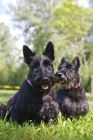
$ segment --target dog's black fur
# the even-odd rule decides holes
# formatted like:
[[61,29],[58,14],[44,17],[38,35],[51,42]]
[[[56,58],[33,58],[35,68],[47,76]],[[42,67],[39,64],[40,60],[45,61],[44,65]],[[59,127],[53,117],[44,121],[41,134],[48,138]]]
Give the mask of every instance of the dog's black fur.
[[52,119],[56,120],[58,115],[59,110],[58,105],[56,98],[56,93],[54,87],[53,87],[55,83],[55,78],[52,61],[54,60],[54,47],[52,43],[53,42],[49,42],[46,47],[44,51],[42,56],[35,56],[35,52],[33,52],[25,45],[24,44],[23,49],[24,61],[28,64],[29,68],[29,72],[26,81],[25,79],[19,90],[12,98],[10,98],[6,105],[1,105],[0,108],[0,115],[2,119],[5,117],[7,110],[8,112],[8,114],[6,118],[8,121],[11,117],[12,120],[18,122],[16,123],[22,124],[30,120],[36,124],[38,124],[42,121],[45,121],[43,122],[47,123]]
[[80,116],[86,115],[88,113],[89,107],[85,93],[84,89],[81,83],[80,84],[80,80],[78,72],[80,65],[80,61],[78,57],[76,56],[72,62],[71,63],[66,61],[64,57],[62,59],[60,64],[59,64],[57,73],[54,75],[56,75],[56,79],[59,84],[60,82],[61,87],[57,92],[57,98],[59,105],[60,110],[62,114],[65,118],[78,118]]

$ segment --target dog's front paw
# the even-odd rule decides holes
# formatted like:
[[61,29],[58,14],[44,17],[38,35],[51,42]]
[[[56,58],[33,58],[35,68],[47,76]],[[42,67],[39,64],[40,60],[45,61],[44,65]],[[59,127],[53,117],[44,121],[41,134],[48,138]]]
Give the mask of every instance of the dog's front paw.
[[49,95],[47,95],[42,98],[43,102],[43,105],[45,103],[49,103],[53,100],[52,99]]
[[53,101],[49,102],[44,102],[42,107],[40,111],[40,115],[44,120],[48,119],[48,120],[57,118],[59,112],[59,108],[57,103]]

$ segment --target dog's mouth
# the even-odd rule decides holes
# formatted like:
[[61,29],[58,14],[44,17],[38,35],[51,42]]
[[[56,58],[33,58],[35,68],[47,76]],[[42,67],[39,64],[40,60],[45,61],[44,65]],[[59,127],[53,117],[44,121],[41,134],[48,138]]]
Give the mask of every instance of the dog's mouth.
[[49,88],[49,84],[45,83],[47,84],[42,84],[41,86],[43,90],[47,90]]
[[57,82],[61,84],[65,84],[67,81],[67,77],[63,74],[61,74],[57,76]]
[[59,82],[60,84],[64,84],[66,82],[64,78],[60,78]]

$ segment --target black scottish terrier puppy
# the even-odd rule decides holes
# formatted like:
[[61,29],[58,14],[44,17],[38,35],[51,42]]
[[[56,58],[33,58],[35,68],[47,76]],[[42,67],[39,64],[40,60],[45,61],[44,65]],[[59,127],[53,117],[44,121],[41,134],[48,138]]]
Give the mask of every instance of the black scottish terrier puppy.
[[54,60],[54,47],[52,43],[53,42],[49,42],[46,47],[44,51],[42,56],[35,56],[35,52],[32,52],[25,44],[23,47],[23,51],[24,59],[25,63],[27,63],[29,67],[29,71],[28,75],[26,79],[21,86],[19,90],[15,95],[10,98],[6,105],[1,105],[0,108],[0,114],[1,118],[4,118],[6,114],[7,110],[8,112],[8,114],[6,118],[8,121],[11,117],[12,120],[18,122],[16,123],[22,124],[30,120],[36,124],[38,124],[42,121],[45,121],[43,122],[47,123],[52,119],[56,120],[58,115],[59,109],[56,97],[56,93],[53,86],[54,86],[55,82],[55,78],[52,61]]
[[61,62],[58,67],[58,72],[54,75],[56,75],[57,82],[60,83],[61,87],[57,92],[57,98],[60,110],[62,114],[65,118],[72,118],[70,119],[85,115],[88,113],[89,107],[85,93],[84,89],[80,81],[80,80],[78,72],[80,66],[80,62],[78,57],[75,57],[73,61],[70,63],[65,60],[65,58],[62,58]]

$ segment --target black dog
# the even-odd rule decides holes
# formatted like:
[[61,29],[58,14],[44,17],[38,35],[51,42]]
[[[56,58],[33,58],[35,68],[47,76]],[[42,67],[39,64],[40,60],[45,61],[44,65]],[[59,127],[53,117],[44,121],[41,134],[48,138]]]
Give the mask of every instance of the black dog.
[[58,83],[60,83],[61,87],[57,92],[57,98],[59,105],[60,110],[62,114],[65,118],[75,118],[81,116],[86,115],[89,109],[89,107],[85,93],[84,89],[81,83],[80,84],[80,80],[78,72],[80,66],[80,62],[78,57],[75,57],[73,61],[70,63],[66,61],[65,62],[65,58],[62,58],[61,62],[58,67],[58,72],[56,74],[56,78]]
[[56,120],[58,115],[59,109],[57,102],[56,95],[56,93],[53,86],[54,86],[55,82],[55,78],[52,61],[54,60],[54,47],[52,43],[53,42],[49,42],[46,47],[44,51],[42,56],[37,57],[36,55],[35,57],[35,52],[32,52],[25,44],[23,47],[24,61],[28,64],[29,68],[29,72],[27,78],[23,83],[19,90],[15,95],[11,97],[5,106],[3,105],[0,106],[0,114],[1,118],[4,118],[6,114],[7,110],[8,112],[8,114],[6,118],[8,121],[11,117],[12,120],[18,122],[16,123],[23,124],[24,122],[28,122],[30,120],[36,124],[38,124],[42,121],[45,121],[43,122],[47,123],[52,119]]

